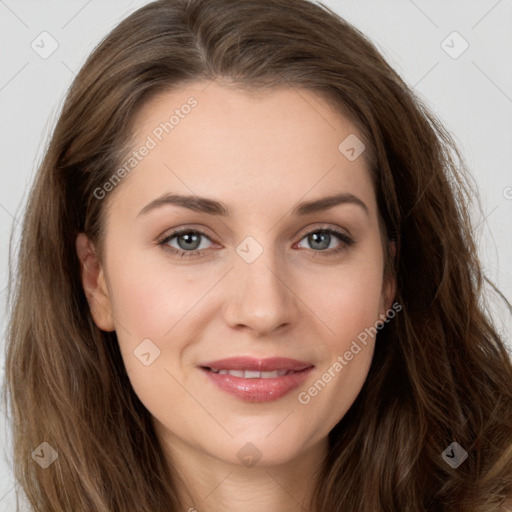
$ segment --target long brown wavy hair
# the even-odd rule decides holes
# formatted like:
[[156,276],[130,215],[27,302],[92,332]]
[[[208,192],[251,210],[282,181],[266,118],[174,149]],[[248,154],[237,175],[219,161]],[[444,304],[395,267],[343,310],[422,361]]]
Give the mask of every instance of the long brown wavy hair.
[[[319,474],[309,512],[410,512],[433,511],[495,512],[504,509],[512,496],[512,364],[505,343],[484,304],[484,285],[488,283],[512,311],[511,305],[483,273],[477,254],[469,211],[475,187],[450,136],[363,34],[325,6],[302,0],[160,0],[145,5],[122,21],[94,50],[72,84],[29,195],[15,267],[10,278],[9,328],[6,352],[6,383],[4,395],[12,421],[13,461],[16,480],[35,511],[157,512],[185,510],[178,499],[179,476],[165,460],[148,412],[133,391],[121,357],[115,332],[102,332],[93,321],[81,281],[74,239],[82,231],[98,246],[103,232],[103,215],[108,199],[98,200],[93,192],[112,177],[131,143],[134,116],[153,95],[192,82],[221,78],[239,88],[293,87],[313,90],[343,115],[351,117],[368,140],[369,167],[386,236],[396,243],[396,257],[386,254],[386,271],[397,278],[396,299],[404,309],[379,331],[369,376],[352,407],[329,434],[329,451]],[[44,470],[30,456],[45,440],[58,454],[58,459]],[[468,458],[454,470],[440,455],[454,441],[467,450]]]

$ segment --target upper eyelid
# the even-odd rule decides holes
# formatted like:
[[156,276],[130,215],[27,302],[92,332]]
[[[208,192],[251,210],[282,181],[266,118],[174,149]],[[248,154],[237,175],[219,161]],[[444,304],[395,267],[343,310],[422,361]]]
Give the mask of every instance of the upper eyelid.
[[165,241],[185,233],[192,232],[197,233],[207,238],[213,242],[213,237],[204,231],[204,228],[186,227],[178,228],[170,233],[164,234],[158,237],[158,241]]
[[[204,231],[203,227],[198,228],[193,226],[186,226],[178,228],[170,233],[157,237],[160,243],[168,241],[173,238],[182,234],[190,232],[195,232],[209,239],[213,243],[217,243],[214,238]],[[345,228],[335,227],[324,223],[319,225],[304,228],[298,231],[293,237],[301,236],[299,241],[309,234],[313,232],[324,230],[331,230],[335,232],[340,231],[346,231],[345,236],[353,240],[352,234]]]

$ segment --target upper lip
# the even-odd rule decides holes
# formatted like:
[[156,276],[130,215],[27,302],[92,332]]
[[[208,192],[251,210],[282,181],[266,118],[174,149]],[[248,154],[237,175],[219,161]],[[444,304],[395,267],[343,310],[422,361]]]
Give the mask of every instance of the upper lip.
[[285,357],[275,357],[260,359],[246,356],[234,357],[211,361],[200,364],[199,366],[206,367],[216,370],[226,369],[227,370],[241,370],[264,371],[271,371],[285,369],[287,370],[300,371],[313,365],[307,362]]

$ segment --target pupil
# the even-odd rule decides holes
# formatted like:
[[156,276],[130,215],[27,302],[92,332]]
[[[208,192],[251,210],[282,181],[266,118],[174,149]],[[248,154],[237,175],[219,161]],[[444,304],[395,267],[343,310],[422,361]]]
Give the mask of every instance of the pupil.
[[[320,243],[320,247],[315,247],[317,248],[324,249],[328,247],[329,246],[330,234],[324,231],[320,231],[311,235],[310,236],[312,240],[312,247],[314,247],[316,243]],[[323,243],[318,241],[318,240],[323,238]],[[327,241],[327,243],[324,242]]]
[[[185,233],[178,237],[179,244],[182,249],[197,249],[198,245],[197,243],[200,237],[196,234],[189,232],[190,233]],[[185,240],[185,246],[183,247],[181,243],[180,242],[181,240]],[[192,243],[192,245],[196,244],[196,246],[192,247],[186,245],[186,244],[190,244],[188,243]]]

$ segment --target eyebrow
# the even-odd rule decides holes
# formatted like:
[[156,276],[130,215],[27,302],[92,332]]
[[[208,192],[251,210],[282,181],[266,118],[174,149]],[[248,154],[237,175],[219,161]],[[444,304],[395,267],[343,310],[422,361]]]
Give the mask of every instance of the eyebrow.
[[[225,217],[233,216],[230,209],[224,202],[194,195],[182,195],[169,193],[161,196],[150,202],[136,215],[138,217],[165,205],[174,205],[198,212]],[[361,207],[368,216],[370,211],[366,205],[362,200],[350,193],[340,193],[314,200],[301,202],[291,211],[292,215],[299,216],[303,216],[318,212],[327,210],[341,204],[353,204]]]

